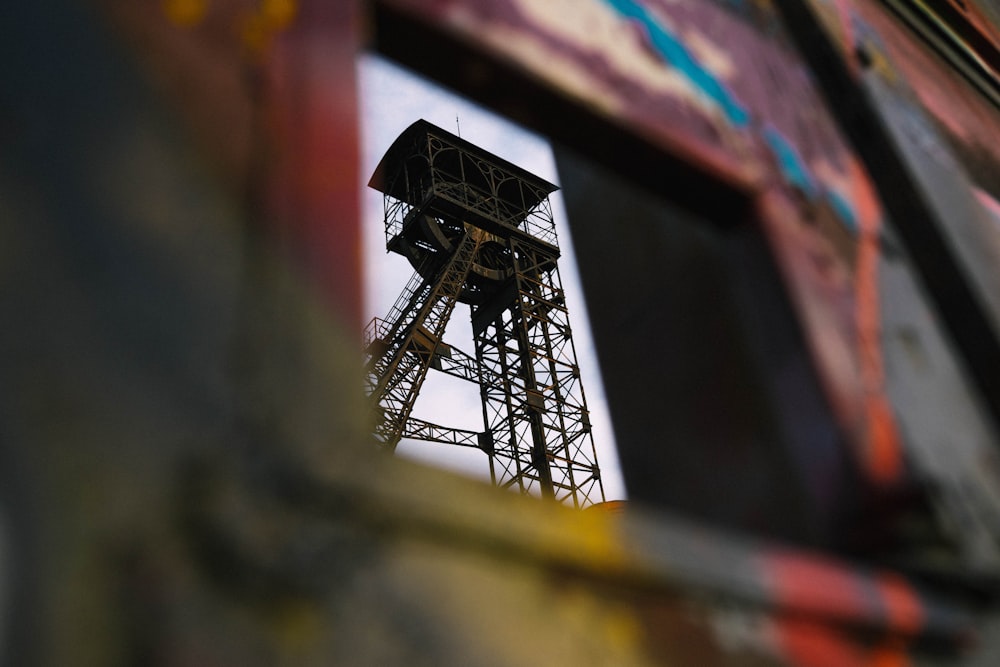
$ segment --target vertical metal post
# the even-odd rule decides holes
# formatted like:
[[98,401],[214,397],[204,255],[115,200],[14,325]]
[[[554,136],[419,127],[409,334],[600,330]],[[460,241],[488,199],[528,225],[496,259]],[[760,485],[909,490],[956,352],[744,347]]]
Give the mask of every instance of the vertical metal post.
[[[547,195],[556,187],[424,121],[418,121],[392,144],[372,182],[396,203],[386,208],[402,221],[387,239],[387,248],[408,258],[424,281],[412,281],[396,303],[406,303],[373,328],[384,335],[369,347],[369,389],[376,414],[376,438],[390,451],[403,436],[467,445],[475,440],[488,457],[494,484],[580,507],[605,500],[557,264],[559,251]],[[430,368],[479,383],[485,429],[479,434],[411,419],[410,412]],[[462,353],[446,364],[437,356],[444,330],[458,300],[471,305],[475,361]]]

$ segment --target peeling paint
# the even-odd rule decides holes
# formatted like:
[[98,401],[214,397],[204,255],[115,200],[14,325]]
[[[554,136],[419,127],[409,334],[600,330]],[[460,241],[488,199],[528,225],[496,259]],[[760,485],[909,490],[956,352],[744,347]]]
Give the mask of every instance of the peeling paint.
[[734,126],[741,128],[749,125],[750,117],[748,111],[738,102],[727,88],[714,75],[701,65],[679,38],[658,20],[643,6],[633,0],[604,0],[626,18],[637,21],[646,31],[652,47],[659,53],[666,63],[676,68],[698,88],[722,108],[727,118]]

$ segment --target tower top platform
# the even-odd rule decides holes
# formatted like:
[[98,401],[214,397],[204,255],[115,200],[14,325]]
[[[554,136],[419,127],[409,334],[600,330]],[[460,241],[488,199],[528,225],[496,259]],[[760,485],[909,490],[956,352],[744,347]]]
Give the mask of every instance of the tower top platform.
[[[501,187],[490,188],[507,205],[529,211],[542,202],[557,186],[421,118],[416,121],[400,134],[382,158],[369,182],[369,186],[391,197],[415,206],[421,204],[416,199],[424,194],[414,187],[413,176],[433,170],[459,177],[473,185],[488,187],[487,176],[482,169],[463,169],[463,158],[486,163],[495,171],[492,178],[501,177],[493,182]],[[455,150],[434,150],[429,147],[438,142],[438,148],[447,147]]]

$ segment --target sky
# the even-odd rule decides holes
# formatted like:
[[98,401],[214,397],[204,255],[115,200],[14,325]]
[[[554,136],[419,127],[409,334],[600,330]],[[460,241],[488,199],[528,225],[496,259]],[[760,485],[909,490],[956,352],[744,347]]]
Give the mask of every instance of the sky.
[[[404,129],[421,117],[555,184],[559,182],[552,151],[546,140],[383,59],[364,55],[359,62],[362,129],[362,172],[363,236],[365,263],[365,320],[385,316],[413,272],[404,257],[385,251],[382,194],[366,186],[367,182],[385,151]],[[562,255],[559,261],[559,270],[566,295],[577,358],[589,410],[606,499],[625,499],[626,493],[617,458],[613,433],[574,257],[563,200],[558,190],[550,198]],[[414,406],[413,416],[441,425],[479,431],[483,429],[482,409],[477,388],[473,384],[438,373],[430,373]],[[489,479],[488,456],[480,450],[426,442],[402,441],[396,454],[445,468],[476,478]],[[445,341],[468,353],[474,353],[468,307],[459,303],[446,331]]]

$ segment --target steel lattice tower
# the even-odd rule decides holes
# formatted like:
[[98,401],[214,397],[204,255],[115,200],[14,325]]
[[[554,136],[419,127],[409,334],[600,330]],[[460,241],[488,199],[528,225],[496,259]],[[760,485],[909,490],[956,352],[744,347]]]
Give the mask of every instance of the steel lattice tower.
[[[385,319],[375,318],[366,330],[367,390],[376,414],[375,439],[391,452],[402,437],[481,448],[488,455],[494,484],[548,497],[579,507],[605,500],[557,262],[560,255],[548,196],[556,186],[421,119],[402,133],[384,155],[369,185],[385,194],[386,248],[407,258],[416,271]],[[427,373],[433,369],[479,384],[485,429],[477,432],[432,424],[410,416]],[[470,305],[475,354],[470,355],[442,342],[444,330],[458,302]]]

